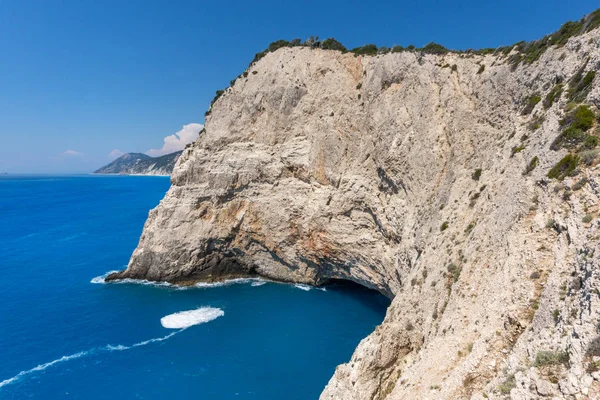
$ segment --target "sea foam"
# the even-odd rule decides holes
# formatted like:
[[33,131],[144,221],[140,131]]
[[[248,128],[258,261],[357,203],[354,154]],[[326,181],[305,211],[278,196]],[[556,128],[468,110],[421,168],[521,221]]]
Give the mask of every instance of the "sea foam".
[[[25,377],[36,372],[40,372],[57,364],[83,357],[96,355],[100,353],[118,351],[124,351],[158,342],[165,341],[189,327],[195,325],[208,322],[225,314],[223,311],[217,308],[205,307],[197,310],[187,311],[169,315],[161,319],[161,323],[165,328],[178,329],[178,330],[162,337],[154,338],[129,345],[107,345],[100,347],[96,347],[70,355],[63,356],[54,360],[20,372],[16,375],[10,378],[0,381],[0,389]],[[167,322],[164,322],[165,318]]]
[[[116,280],[110,283],[119,284],[138,284],[151,286],[164,287],[170,287],[179,289],[184,287],[179,286],[171,284],[167,282],[157,282],[145,280],[137,279],[126,278],[122,279]],[[102,275],[95,277],[91,279],[90,283],[97,284],[106,284],[106,279],[110,274],[115,273],[121,271],[113,270],[114,271],[109,271]]]
[[0,388],[7,385],[15,382],[21,378],[30,374],[41,371],[60,363],[85,356],[92,353],[95,349],[90,350],[81,352],[70,355],[64,356],[55,360],[39,365],[31,369],[19,372],[18,374],[11,378],[4,380],[0,383]]
[[162,326],[169,329],[183,329],[195,325],[206,323],[224,315],[223,309],[209,307],[202,307],[195,310],[184,311],[168,315],[162,318],[161,321]]
[[106,283],[106,279],[110,274],[118,272],[120,272],[116,270],[111,270],[113,271],[109,271],[104,274],[93,278],[90,282],[94,284],[102,284]]
[[16,375],[0,382],[0,388],[15,382],[26,376],[36,372],[39,372],[60,363],[87,356],[92,356],[103,352],[122,351],[147,345],[152,343],[159,342],[166,340],[178,333],[182,332],[185,329],[181,329],[165,336],[151,339],[136,343],[129,346],[123,345],[108,345],[101,347],[97,347],[70,355],[64,356],[49,362],[37,366],[28,370],[22,371]]
[[296,288],[306,291],[310,291],[311,289],[312,288],[308,285],[304,284],[294,284],[293,286]]
[[[136,279],[127,278],[123,279],[119,279],[109,283],[113,284],[135,284],[152,286],[157,287],[166,287],[174,289],[183,290],[195,288],[213,288],[227,286],[235,284],[251,284],[251,286],[260,286],[267,282],[267,280],[260,278],[239,278],[216,282],[199,282],[191,286],[182,286],[173,284],[166,282],[157,282],[141,279]],[[105,274],[92,278],[90,282],[94,284],[106,284],[106,279],[111,273],[120,272],[115,270],[104,273]]]

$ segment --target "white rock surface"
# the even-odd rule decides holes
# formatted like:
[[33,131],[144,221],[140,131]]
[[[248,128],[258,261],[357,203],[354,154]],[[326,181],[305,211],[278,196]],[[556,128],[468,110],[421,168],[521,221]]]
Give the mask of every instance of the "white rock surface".
[[[213,106],[202,136],[182,154],[172,176],[172,187],[156,209],[152,210],[127,270],[110,278],[130,277],[184,284],[257,274],[271,279],[321,285],[332,279],[348,279],[380,291],[394,299],[382,324],[358,346],[351,360],[338,367],[322,395],[322,400],[502,398],[576,397],[584,385],[590,398],[598,397],[599,381],[588,380],[586,348],[595,337],[598,318],[598,220],[599,172],[595,166],[564,182],[571,186],[584,175],[590,182],[565,201],[558,183],[544,176],[567,152],[548,149],[558,133],[566,96],[546,111],[540,101],[531,115],[521,116],[522,105],[532,93],[547,94],[558,80],[568,81],[587,60],[587,71],[600,67],[600,32],[596,31],[571,39],[565,47],[547,50],[538,61],[512,70],[506,59],[492,55],[423,55],[407,52],[368,57],[304,48],[285,48],[269,54],[251,67]],[[536,354],[541,350],[566,351],[571,356],[567,366],[535,367]],[[596,78],[588,101],[600,105],[600,86]],[[535,155],[541,162],[529,176],[523,176],[524,168]],[[540,128],[533,131],[528,126],[536,114],[545,116]],[[581,222],[587,212],[596,215],[591,224]],[[483,170],[478,181],[471,177],[477,168]],[[555,229],[545,227],[548,219],[555,219]],[[525,149],[512,155],[512,148],[522,145]]]

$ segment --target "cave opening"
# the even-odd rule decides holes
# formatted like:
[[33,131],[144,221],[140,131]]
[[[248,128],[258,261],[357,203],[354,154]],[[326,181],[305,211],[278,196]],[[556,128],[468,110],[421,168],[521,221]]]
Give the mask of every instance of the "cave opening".
[[326,288],[328,291],[337,292],[342,294],[351,296],[365,302],[369,307],[373,307],[375,309],[388,308],[391,303],[391,299],[376,289],[368,287],[364,285],[348,279],[331,278],[321,285],[321,287]]

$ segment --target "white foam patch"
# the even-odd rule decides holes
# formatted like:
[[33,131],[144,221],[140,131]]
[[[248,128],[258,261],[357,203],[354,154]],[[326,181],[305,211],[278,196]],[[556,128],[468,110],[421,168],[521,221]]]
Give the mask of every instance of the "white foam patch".
[[119,272],[120,271],[112,270],[114,271],[109,271],[104,274],[100,276],[98,276],[92,279],[90,282],[94,284],[103,284],[107,282],[105,281],[108,276],[113,273]]
[[161,321],[162,326],[169,329],[178,329],[187,328],[191,326],[206,323],[224,315],[223,309],[209,307],[203,307],[195,310],[185,311],[180,312],[168,315],[162,318]]
[[[205,282],[200,282],[190,286],[182,286],[173,284],[166,282],[157,282],[140,279],[125,278],[109,282],[112,284],[135,284],[159,287],[166,287],[174,289],[183,290],[195,288],[213,288],[227,286],[235,284],[250,284],[253,286],[260,286],[267,282],[267,280],[260,278],[239,278],[218,282],[209,283]],[[121,271],[112,270],[100,276],[93,278],[90,282],[94,284],[105,284],[108,276],[113,273],[119,272]]]
[[310,291],[311,289],[312,288],[308,285],[304,284],[294,284],[293,286],[296,288],[306,291]]
[[[138,284],[152,286],[162,287],[183,288],[183,287],[171,284],[167,282],[157,282],[145,280],[137,279],[126,278],[117,280],[111,282],[111,284]],[[106,273],[100,276],[93,278],[90,282],[94,284],[106,284],[106,279],[110,274],[115,273],[121,271],[113,270]]]
[[255,283],[263,282],[260,284],[265,284],[266,280],[259,278],[235,278],[237,279],[232,279],[219,282],[214,282],[210,283],[204,282],[199,282],[193,285],[193,287],[202,288],[210,288],[227,286],[235,284],[247,284],[249,283],[253,286],[261,286],[259,285],[255,285]]
[[121,284],[135,284],[151,286],[158,287],[168,287],[172,288],[181,289],[185,287],[176,285],[166,282],[158,282],[146,280],[138,279],[124,278],[126,279],[121,279],[113,281],[110,283]]

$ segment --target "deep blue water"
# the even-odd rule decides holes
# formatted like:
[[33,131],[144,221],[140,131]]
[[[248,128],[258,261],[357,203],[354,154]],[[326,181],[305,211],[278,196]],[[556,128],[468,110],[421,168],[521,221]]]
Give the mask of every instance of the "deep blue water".
[[[335,366],[348,360],[357,344],[383,320],[387,301],[377,293],[356,287],[335,286],[322,290],[303,290],[292,285],[269,283],[258,286],[247,283],[218,287],[182,289],[136,284],[93,284],[92,279],[109,271],[124,268],[137,242],[149,210],[157,205],[170,185],[166,177],[107,177],[85,176],[57,177],[7,177],[0,178],[0,399],[261,399],[316,399],[334,371]],[[163,328],[161,317],[201,307],[221,308],[225,315],[209,322],[180,330]]]

